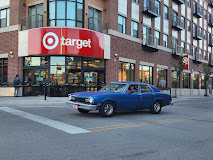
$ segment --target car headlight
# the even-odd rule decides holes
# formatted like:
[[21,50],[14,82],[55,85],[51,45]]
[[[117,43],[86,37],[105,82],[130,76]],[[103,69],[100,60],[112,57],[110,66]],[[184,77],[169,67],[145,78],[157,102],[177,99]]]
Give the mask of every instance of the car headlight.
[[88,98],[89,103],[93,104],[94,103],[94,99],[91,97]]
[[69,100],[73,99],[72,98],[71,94],[68,94],[68,95]]

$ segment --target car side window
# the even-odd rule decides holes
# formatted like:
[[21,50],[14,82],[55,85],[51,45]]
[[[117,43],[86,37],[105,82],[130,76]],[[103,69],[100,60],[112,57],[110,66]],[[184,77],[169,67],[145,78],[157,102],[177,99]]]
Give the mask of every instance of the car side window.
[[138,93],[139,92],[138,87],[138,85],[130,85],[127,90],[126,92],[130,92],[133,91],[133,93]]
[[141,93],[153,92],[148,85],[140,85],[140,89]]

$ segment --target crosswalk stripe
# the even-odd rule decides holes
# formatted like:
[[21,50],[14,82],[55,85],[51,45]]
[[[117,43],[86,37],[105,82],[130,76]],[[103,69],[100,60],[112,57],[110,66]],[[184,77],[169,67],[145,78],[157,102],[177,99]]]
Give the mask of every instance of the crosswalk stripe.
[[86,133],[91,132],[91,131],[77,127],[67,124],[57,121],[53,120],[43,117],[32,114],[26,112],[11,108],[7,107],[0,107],[0,110],[23,118],[34,121],[41,124],[46,125],[53,128],[63,131],[70,134],[75,134]]

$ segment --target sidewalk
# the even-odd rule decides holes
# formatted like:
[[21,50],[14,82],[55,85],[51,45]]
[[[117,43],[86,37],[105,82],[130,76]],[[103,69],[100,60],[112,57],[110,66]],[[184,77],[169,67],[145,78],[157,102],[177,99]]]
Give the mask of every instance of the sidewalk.
[[[65,103],[68,99],[68,97],[46,97],[46,99],[45,101],[43,96],[30,96],[28,97],[0,97],[0,107],[7,107],[24,106],[57,106],[64,105]],[[213,95],[207,97],[203,96],[180,96],[176,98],[173,98],[173,102],[176,103],[186,101],[190,101],[194,99],[207,98],[212,98],[213,100]]]
[[68,97],[46,97],[46,100],[44,100],[44,96],[30,96],[28,97],[0,97],[0,107],[12,106],[16,107],[14,106],[57,106],[64,105],[65,103],[68,99]]

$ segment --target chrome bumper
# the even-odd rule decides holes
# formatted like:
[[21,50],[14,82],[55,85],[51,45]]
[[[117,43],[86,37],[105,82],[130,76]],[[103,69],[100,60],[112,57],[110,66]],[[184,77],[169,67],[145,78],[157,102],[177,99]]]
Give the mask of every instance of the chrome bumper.
[[84,103],[69,101],[70,100],[66,101],[66,103],[68,106],[72,106],[73,104],[78,105],[78,108],[90,111],[96,111],[97,105],[86,104]]
[[174,104],[174,102],[172,100],[171,103],[168,105],[173,106]]

